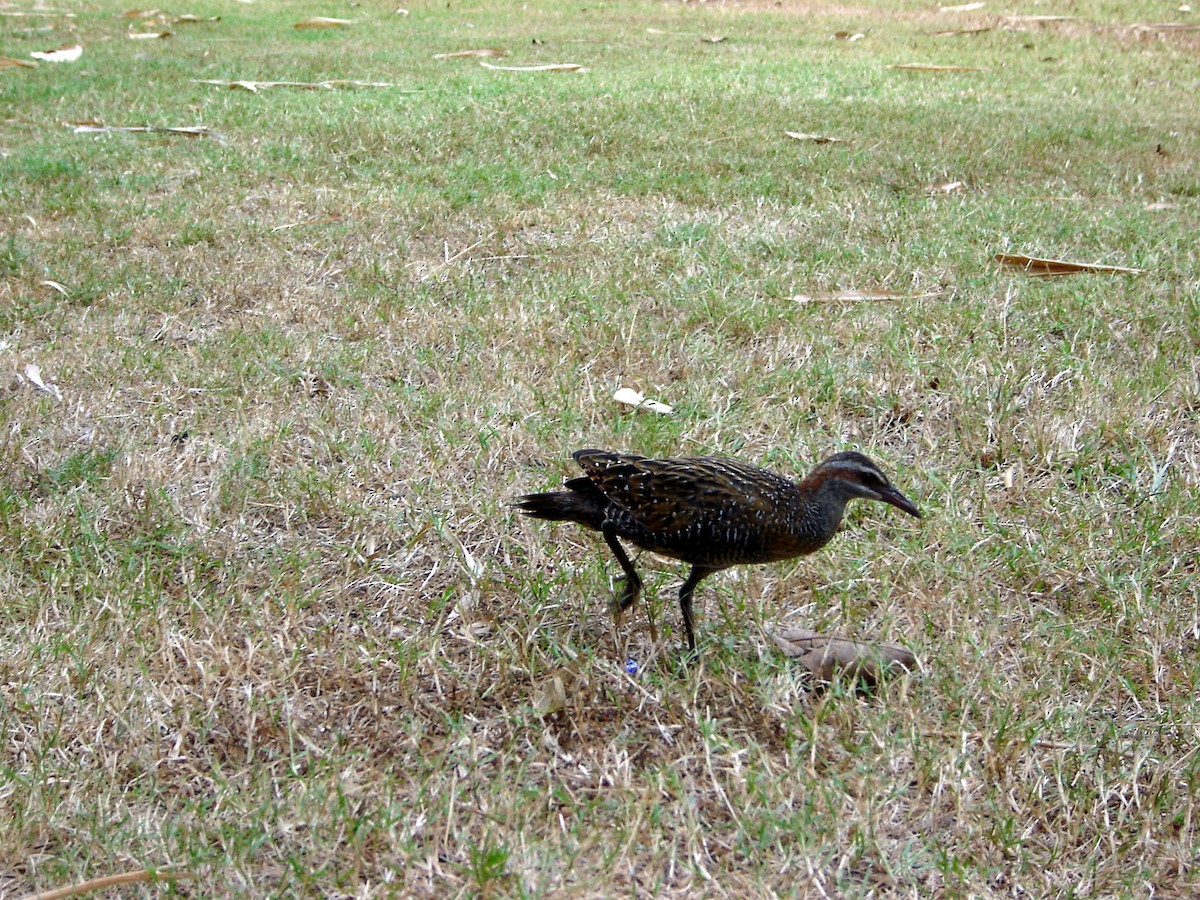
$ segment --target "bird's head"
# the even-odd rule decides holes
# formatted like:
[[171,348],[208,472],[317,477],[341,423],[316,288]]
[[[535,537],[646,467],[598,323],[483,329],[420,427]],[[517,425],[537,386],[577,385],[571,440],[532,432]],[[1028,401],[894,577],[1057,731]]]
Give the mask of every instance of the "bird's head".
[[914,517],[921,518],[922,514],[916,505],[891,484],[887,477],[874,462],[864,455],[855,451],[844,451],[831,456],[822,462],[809,476],[806,480],[847,500],[857,498],[875,500],[889,504]]

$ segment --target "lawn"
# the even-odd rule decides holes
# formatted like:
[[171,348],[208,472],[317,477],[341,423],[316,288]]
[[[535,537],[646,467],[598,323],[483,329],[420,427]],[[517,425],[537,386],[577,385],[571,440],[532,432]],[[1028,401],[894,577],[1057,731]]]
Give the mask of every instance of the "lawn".
[[[137,882],[108,897],[1186,896],[1200,889],[1200,62],[1200,15],[1174,0],[1010,0],[948,9],[915,0],[847,6],[802,2],[311,2],[208,0],[138,12],[125,3],[7,0],[0,14],[0,896],[16,897],[124,874]],[[699,660],[686,661],[676,592],[685,567],[647,553],[635,557],[648,591],[618,628],[607,610],[620,570],[598,535],[520,517],[509,501],[579,474],[569,454],[585,446],[664,456],[726,454],[797,477],[838,449],[865,451],[926,514],[919,522],[878,504],[855,504],[840,535],[816,556],[714,575],[696,590]],[[821,686],[772,639],[790,626],[910,648],[920,668],[869,691],[843,677]],[[995,262],[1001,252],[1137,270],[1044,277]],[[665,415],[614,401],[622,387],[672,406]]]

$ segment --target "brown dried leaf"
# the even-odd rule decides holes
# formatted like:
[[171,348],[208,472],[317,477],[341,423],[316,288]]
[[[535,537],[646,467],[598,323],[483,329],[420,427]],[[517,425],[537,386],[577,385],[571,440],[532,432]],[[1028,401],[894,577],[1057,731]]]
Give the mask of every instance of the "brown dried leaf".
[[950,30],[935,32],[931,36],[938,37],[969,36],[981,34],[993,30],[991,26],[986,26],[977,28]]
[[831,39],[850,42],[854,42],[866,38],[866,33],[862,32],[836,31],[831,37]]
[[127,37],[134,40],[155,39],[164,39],[172,36],[172,32],[165,30],[158,32],[131,32],[127,33]]
[[304,19],[294,24],[293,28],[302,30],[307,29],[322,29],[346,27],[356,24],[354,20],[317,16],[312,16]]
[[121,17],[128,19],[147,19],[159,14],[159,9],[130,9],[123,12]]
[[37,69],[37,63],[24,60],[16,59],[5,57],[0,57],[0,68],[8,68],[12,67]]
[[221,16],[202,17],[192,14],[183,14],[169,19],[170,24],[192,24],[221,21]]
[[1011,23],[1050,23],[1075,20],[1079,17],[1070,15],[1010,15],[1005,17],[1005,20]]
[[993,260],[1007,267],[1018,268],[1033,276],[1045,277],[1084,273],[1115,274],[1141,274],[1144,270],[1127,267],[1080,263],[1054,259],[1033,257],[1017,254],[996,253]]
[[567,701],[567,693],[574,684],[578,676],[576,672],[567,667],[553,669],[535,690],[532,699],[534,710],[538,715],[543,717],[557,711],[565,706]]
[[450,59],[480,57],[489,58],[501,58],[507,55],[503,49],[493,48],[482,48],[480,49],[468,50],[446,53],[434,54],[433,59]]
[[1177,32],[1184,32],[1200,30],[1200,24],[1194,23],[1144,23],[1131,26],[1132,30],[1146,32],[1156,31]]
[[918,667],[915,655],[905,648],[895,645],[870,643],[823,635],[805,629],[786,628],[773,636],[775,643],[785,655],[796,659],[820,681],[830,681],[838,671],[844,671],[850,678],[860,678],[870,684],[876,684],[887,676],[913,671]]

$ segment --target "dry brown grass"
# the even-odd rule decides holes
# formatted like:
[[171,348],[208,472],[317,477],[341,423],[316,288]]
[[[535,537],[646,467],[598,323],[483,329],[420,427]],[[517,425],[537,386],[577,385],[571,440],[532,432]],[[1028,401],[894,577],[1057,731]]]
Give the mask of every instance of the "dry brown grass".
[[[368,8],[377,36],[278,37],[292,11],[269,4],[207,37],[184,37],[149,69],[179,91],[159,100],[162,115],[204,119],[230,143],[79,139],[47,125],[5,131],[0,404],[0,894],[16,896],[105,874],[174,864],[194,875],[172,891],[193,896],[1101,896],[1185,896],[1197,887],[1200,417],[1200,279],[1194,94],[1184,74],[1147,87],[1148,72],[1177,71],[1186,42],[1126,40],[1118,28],[1046,35],[1063,68],[1051,69],[994,34],[965,51],[1004,75],[968,83],[878,77],[874,69],[923,49],[924,6],[879,15],[864,56],[840,57],[826,35],[849,11],[814,8],[808,32],[730,7],[538,7],[519,24],[482,6],[463,11],[417,6],[401,25]],[[641,608],[616,632],[605,613],[614,569],[595,537],[513,518],[508,497],[556,483],[583,444],[659,453],[720,451],[797,473],[835,447],[864,447],[929,514],[920,524],[856,508],[845,533],[817,558],[714,576],[697,594],[702,660],[678,665],[677,567],[644,557],[649,607],[669,643],[654,647]],[[923,671],[868,695],[841,683],[819,692],[769,641],[780,622],[912,646]],[[145,88],[103,53],[118,8],[103,4],[70,27],[97,38],[93,80],[14,83],[31,123],[132,105]],[[473,42],[526,47],[529,30],[545,37],[522,63],[596,45],[592,80],[514,82],[425,60]],[[353,77],[398,79],[396,58],[432,96],[401,104],[367,93],[264,97],[201,91],[191,77]],[[1011,241],[1024,250],[1146,267],[1139,278],[1029,280],[987,262]],[[877,286],[945,294],[899,303],[794,304],[793,293]],[[772,143],[777,130],[816,116],[853,141],[832,151]],[[644,35],[645,26],[708,33],[716,22],[738,37],[709,51]],[[624,383],[674,403],[673,417],[637,415],[608,399]],[[15,377],[31,361],[64,393],[59,403]],[[557,676],[566,686],[562,707],[539,715],[539,692]],[[930,198],[927,185],[962,175],[966,194]],[[1071,86],[1091,84],[1085,105],[1062,106]],[[257,42],[276,68],[251,72]],[[1136,120],[1107,115],[1135,98]]]

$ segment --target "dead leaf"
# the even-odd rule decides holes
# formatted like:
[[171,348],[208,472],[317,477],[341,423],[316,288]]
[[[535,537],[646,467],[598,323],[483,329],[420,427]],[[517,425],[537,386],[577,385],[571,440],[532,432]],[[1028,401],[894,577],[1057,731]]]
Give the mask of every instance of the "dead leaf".
[[831,37],[831,39],[842,41],[853,42],[866,38],[866,33],[860,32],[836,31]]
[[1077,16],[1067,15],[1010,15],[1005,17],[1005,20],[1011,23],[1051,23],[1065,21],[1073,21],[1079,18]]
[[551,671],[534,692],[532,700],[534,709],[537,715],[544,717],[553,713],[564,707],[567,701],[567,693],[574,684],[578,677],[577,673],[568,667],[560,667]]
[[0,68],[8,68],[12,67],[36,69],[37,63],[24,60],[16,59],[5,57],[0,57]]
[[294,24],[293,28],[302,30],[309,29],[324,29],[346,27],[356,24],[354,20],[317,16],[306,18]]
[[84,48],[78,44],[72,44],[53,50],[31,52],[29,55],[33,58],[50,62],[70,62],[77,61],[81,56]]
[[341,221],[341,215],[335,215],[329,217],[319,218],[315,218],[293,223],[288,223],[276,226],[271,229],[272,233],[288,230],[295,228],[336,223]]
[[61,402],[63,398],[61,392],[56,385],[52,383],[48,384],[44,381],[39,366],[33,363],[26,365],[24,372],[24,377],[38,389],[54,397],[56,400]]
[[69,296],[68,290],[65,286],[58,282],[50,280],[44,280],[39,283],[43,286],[46,286],[56,291],[65,297]]
[[903,647],[886,644],[877,644],[821,635],[808,630],[789,627],[772,636],[776,644],[785,655],[796,659],[820,681],[830,681],[840,669],[852,678],[859,678],[870,684],[878,684],[885,676],[915,671],[918,665],[915,655]]
[[931,194],[948,194],[960,192],[966,190],[966,184],[960,181],[952,181],[948,182],[932,185],[926,189],[926,193]]
[[1018,268],[1033,276],[1045,277],[1084,273],[1115,274],[1141,274],[1144,270],[1133,268],[1095,264],[1077,263],[1053,259],[1032,257],[1017,254],[996,253],[993,260],[1007,267]]
[[222,137],[204,126],[163,127],[151,126],[109,126],[91,122],[67,123],[76,134],[135,133],[158,133],[178,135],[189,137],[208,137],[223,143]]
[[[400,88],[401,86],[395,83],[369,82],[353,80],[334,80],[319,82],[267,81],[253,81],[245,80],[231,81],[206,79],[208,80],[194,80],[193,83],[208,84],[256,93],[261,89],[280,87],[308,90],[322,90],[343,87],[382,88]],[[403,89],[405,93],[421,93],[423,89]]]
[[1150,32],[1148,31],[1184,32],[1200,30],[1200,24],[1194,23],[1153,23],[1149,24],[1136,24],[1130,27],[1135,31]]
[[1144,208],[1147,211],[1158,211],[1173,210],[1178,208],[1178,204],[1167,201],[1157,201],[1146,205]]
[[146,882],[163,882],[178,879],[188,879],[196,877],[193,873],[167,866],[126,872],[105,876],[27,896],[41,898],[45,900],[83,896],[94,892],[107,891],[112,888]]
[[837,138],[830,136],[812,133],[785,131],[785,135],[795,140],[820,144],[841,143],[847,142],[843,139]]
[[122,12],[122,18],[131,19],[135,18],[140,19],[147,19],[159,14],[159,9],[131,9]]
[[994,29],[990,26],[976,28],[951,30],[935,32],[931,36],[938,37],[968,36],[982,34]]
[[727,37],[723,35],[713,35],[715,36],[702,37],[701,39],[702,43],[717,44],[727,41]]
[[978,67],[967,66],[947,65],[916,63],[898,64],[890,65],[886,68],[898,70],[940,72],[979,72],[984,70]]
[[221,21],[221,16],[202,17],[192,14],[183,14],[170,19],[170,24],[194,24]]
[[944,291],[932,291],[920,293],[904,292],[878,289],[876,290],[853,290],[808,294],[799,294],[792,297],[793,302],[802,303],[848,301],[879,301],[923,299],[942,295]]
[[466,50],[447,53],[434,54],[433,59],[450,59],[479,57],[492,58],[501,58],[507,55],[505,50],[495,48],[480,48],[482,49]]
[[158,32],[127,32],[127,38],[136,40],[145,39],[164,39],[172,36],[172,32],[166,30]]
[[655,400],[647,400],[642,393],[631,388],[625,387],[617,390],[613,396],[613,400],[633,407],[637,409],[642,409],[664,415],[673,413],[673,407]]
[[982,8],[986,5],[985,2],[971,2],[966,4],[951,6],[943,6],[938,8],[940,13],[953,13],[974,11]]
[[551,64],[528,66],[498,66],[481,61],[480,65],[489,69],[501,71],[524,72],[543,72],[556,71],[567,72],[586,71],[582,65],[566,63],[560,64]]

